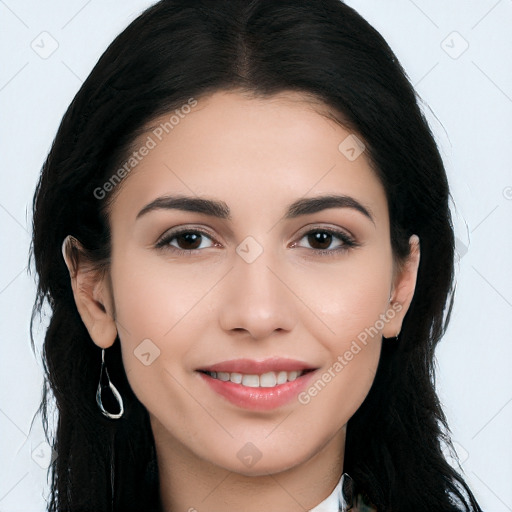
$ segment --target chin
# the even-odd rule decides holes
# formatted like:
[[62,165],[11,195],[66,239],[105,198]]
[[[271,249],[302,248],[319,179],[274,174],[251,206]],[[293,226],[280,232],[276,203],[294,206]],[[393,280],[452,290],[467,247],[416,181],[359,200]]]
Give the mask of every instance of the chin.
[[[252,477],[263,476],[267,476],[270,474],[277,474],[291,469],[307,461],[310,457],[306,454],[302,457],[298,457],[296,448],[290,446],[288,454],[282,451],[278,453],[274,450],[267,448],[260,451],[250,442],[240,448],[237,446],[233,451],[234,457],[230,457],[226,460],[226,450],[215,460],[210,457],[210,462],[215,465],[240,475]],[[265,456],[265,451],[269,451],[268,456]]]

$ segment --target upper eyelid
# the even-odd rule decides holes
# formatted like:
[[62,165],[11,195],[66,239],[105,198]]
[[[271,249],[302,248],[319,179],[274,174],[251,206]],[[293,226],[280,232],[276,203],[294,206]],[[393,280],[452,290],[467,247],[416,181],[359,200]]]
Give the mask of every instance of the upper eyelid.
[[203,227],[199,228],[194,226],[175,226],[177,227],[167,229],[163,234],[159,236],[157,242],[164,239],[164,238],[173,237],[183,233],[196,232],[210,236],[211,238],[215,238],[215,236]]
[[[211,234],[201,229],[193,228],[184,228],[182,229],[178,229],[174,232],[172,229],[167,231],[161,236],[157,240],[154,244],[154,248],[160,249],[165,248],[166,244],[174,248],[173,249],[181,250],[186,252],[186,249],[178,249],[175,247],[171,246],[170,242],[180,235],[184,233],[197,232],[204,236],[206,235],[211,242],[213,247],[214,246],[219,243]],[[198,249],[192,249],[189,251],[194,252],[198,251]]]
[[356,239],[356,237],[351,231],[346,228],[331,226],[324,226],[313,223],[312,225],[308,225],[299,231],[301,237],[307,234],[312,231],[325,231],[330,232],[334,234],[339,233],[344,233],[348,238]]

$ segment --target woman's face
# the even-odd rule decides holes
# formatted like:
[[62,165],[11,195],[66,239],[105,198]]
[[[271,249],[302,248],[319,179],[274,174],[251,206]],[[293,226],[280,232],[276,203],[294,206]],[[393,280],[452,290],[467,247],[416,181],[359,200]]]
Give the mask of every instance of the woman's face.
[[[125,369],[133,391],[148,410],[155,436],[172,447],[231,471],[251,475],[281,471],[307,461],[334,439],[343,447],[346,424],[368,394],[377,369],[383,336],[395,336],[405,312],[399,303],[390,303],[390,295],[400,288],[392,257],[386,193],[350,132],[316,112],[297,92],[266,99],[250,99],[240,94],[221,92],[200,101],[166,131],[161,124],[169,121],[170,114],[154,121],[135,146],[148,148],[121,185],[111,210],[112,256],[109,284]],[[338,196],[338,202],[319,199],[325,196]]]

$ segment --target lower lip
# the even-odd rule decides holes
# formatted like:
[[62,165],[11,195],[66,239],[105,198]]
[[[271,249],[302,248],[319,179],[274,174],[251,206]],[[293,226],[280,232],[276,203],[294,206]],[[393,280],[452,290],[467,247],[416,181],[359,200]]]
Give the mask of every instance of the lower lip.
[[236,406],[246,409],[263,411],[277,408],[288,403],[296,397],[307,385],[316,371],[311,371],[304,374],[293,381],[267,388],[263,387],[250,387],[228,381],[223,381],[211,377],[203,372],[198,372],[201,377],[210,387],[214,391]]

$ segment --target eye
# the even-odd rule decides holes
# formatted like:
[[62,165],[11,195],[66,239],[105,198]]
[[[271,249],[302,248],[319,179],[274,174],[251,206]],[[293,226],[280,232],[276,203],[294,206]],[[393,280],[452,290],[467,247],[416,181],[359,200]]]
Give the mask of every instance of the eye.
[[[155,244],[155,248],[167,250],[179,255],[191,255],[201,249],[206,249],[218,245],[210,234],[202,230],[186,228],[168,232]],[[349,250],[360,245],[353,237],[342,231],[323,228],[317,228],[304,233],[300,240],[306,240],[315,254],[323,256],[332,256]],[[300,247],[295,241],[291,247]],[[202,243],[209,241],[206,246]],[[332,247],[333,243],[338,245]]]
[[[201,249],[212,247],[214,245],[212,237],[207,233],[201,230],[185,229],[173,231],[167,233],[156,243],[155,247],[170,250],[178,254],[186,254],[191,255],[191,253]],[[209,240],[212,244],[204,246],[203,243],[205,239]]]
[[[350,250],[351,248],[359,246],[360,244],[356,242],[354,238],[342,231],[323,228],[317,228],[309,231],[302,236],[300,240],[306,239],[307,243],[311,246],[313,251],[317,254],[324,256],[325,255],[335,255]],[[332,249],[332,244],[337,242],[337,246]],[[297,243],[293,243],[293,247],[297,247]]]

